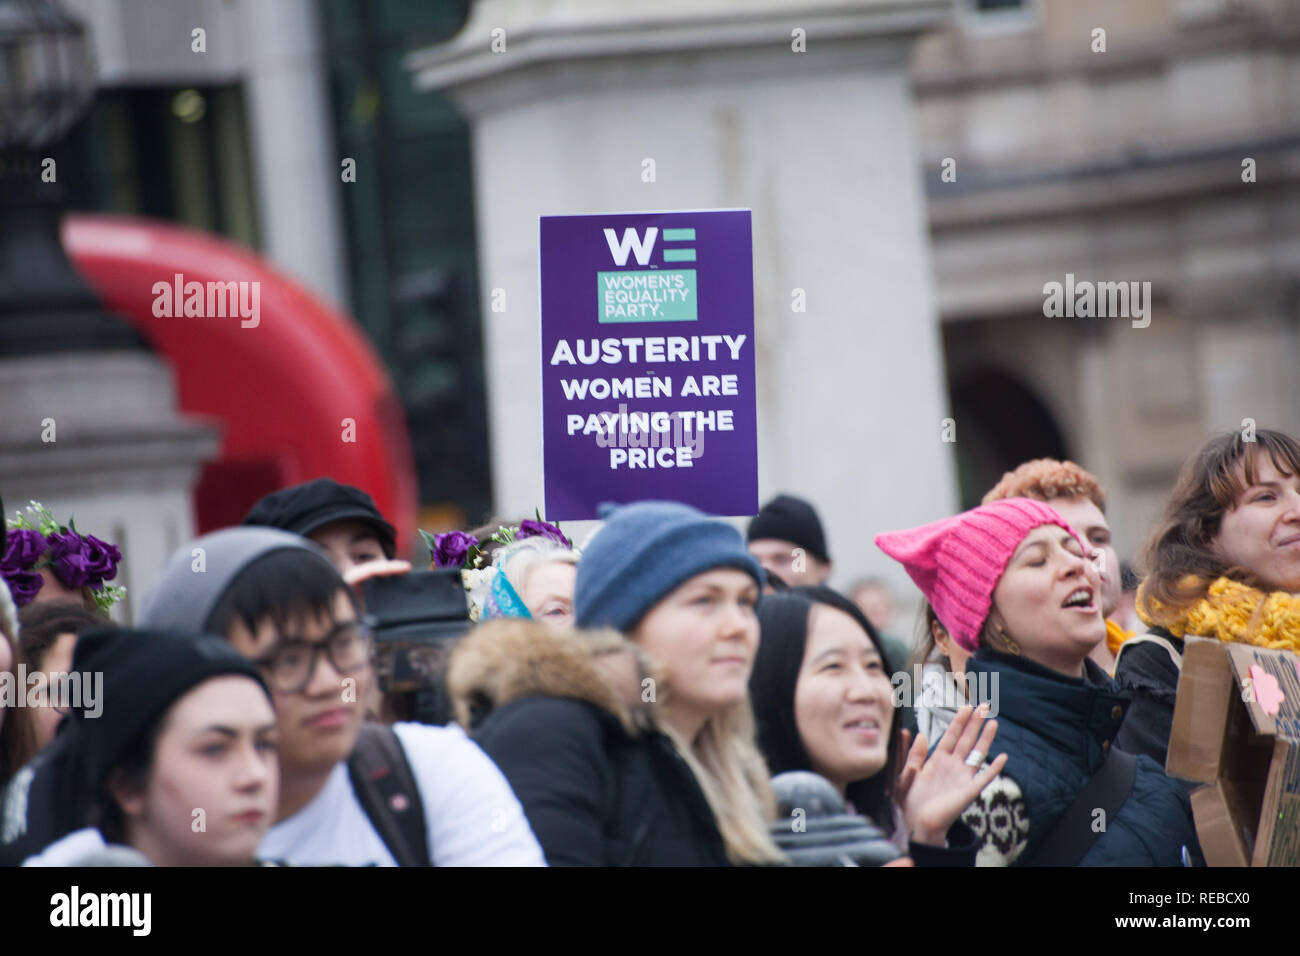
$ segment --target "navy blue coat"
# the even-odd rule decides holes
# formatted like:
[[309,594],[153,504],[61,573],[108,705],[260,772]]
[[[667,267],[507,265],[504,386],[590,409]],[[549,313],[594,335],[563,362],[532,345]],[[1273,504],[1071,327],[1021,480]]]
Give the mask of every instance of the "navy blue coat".
[[[1006,842],[998,851],[1021,862],[1031,861],[1040,841],[1101,766],[1131,704],[1102,670],[1087,660],[1087,678],[1069,678],[1024,658],[982,649],[967,664],[965,671],[986,682],[990,697],[996,687],[998,731],[989,758],[1006,751],[1009,757],[1000,777],[1004,786],[990,785],[964,817],[987,844]],[[1190,807],[1184,787],[1147,756],[1140,756],[1131,792],[1086,853],[1079,866],[1180,866],[1185,845],[1194,858],[1200,854]]]

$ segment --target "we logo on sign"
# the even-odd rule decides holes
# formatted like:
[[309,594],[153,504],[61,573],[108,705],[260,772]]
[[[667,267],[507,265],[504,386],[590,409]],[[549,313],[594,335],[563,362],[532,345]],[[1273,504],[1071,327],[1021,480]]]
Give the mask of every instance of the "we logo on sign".
[[615,229],[607,228],[603,230],[611,255],[616,265],[624,267],[627,263],[629,252],[633,253],[638,264],[643,266],[648,264],[659,232],[658,227],[647,227],[644,237],[638,235],[634,229],[629,227],[624,230],[621,241],[616,238]]

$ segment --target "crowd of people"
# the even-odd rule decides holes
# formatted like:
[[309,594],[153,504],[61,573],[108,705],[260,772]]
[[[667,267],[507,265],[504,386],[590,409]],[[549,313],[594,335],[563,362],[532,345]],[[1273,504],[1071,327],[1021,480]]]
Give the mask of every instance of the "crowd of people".
[[[827,586],[834,569],[824,527],[810,503],[785,494],[766,504],[744,534],[683,504],[650,500],[616,507],[581,549],[542,517],[429,536],[433,567],[458,575],[466,593],[464,623],[436,683],[449,711],[442,720],[413,721],[376,678],[374,616],[365,609],[364,584],[412,570],[397,557],[397,534],[365,493],[324,478],[267,495],[239,526],[210,533],[181,548],[143,599],[133,627],[115,627],[106,613],[120,552],[45,512],[9,524],[0,562],[0,676],[41,690],[0,695],[0,863],[81,866],[113,860],[158,865],[1199,865],[1202,861],[1189,800],[1191,785],[1164,770],[1186,636],[1300,651],[1300,441],[1276,431],[1216,436],[1188,461],[1141,558],[1135,628],[1123,616],[1126,587],[1098,481],[1076,463],[1037,459],[1009,472],[976,508],[917,527],[875,534],[879,551],[901,565],[920,593],[917,634],[900,633],[897,598],[880,578],[859,581],[846,596]],[[924,675],[912,694],[899,693],[909,672]],[[85,693],[67,695],[74,675]]]

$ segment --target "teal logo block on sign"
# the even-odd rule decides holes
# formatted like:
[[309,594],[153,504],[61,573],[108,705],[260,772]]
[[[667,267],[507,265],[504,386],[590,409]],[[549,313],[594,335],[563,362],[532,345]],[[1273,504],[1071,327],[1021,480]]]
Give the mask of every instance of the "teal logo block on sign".
[[[696,252],[694,248],[682,248],[670,249],[664,248],[663,253],[664,262],[696,262]],[[662,238],[665,243],[672,242],[678,242],[695,241],[696,236],[694,228],[663,229]]]
[[697,321],[696,290],[696,269],[660,269],[655,270],[598,272],[598,323]]

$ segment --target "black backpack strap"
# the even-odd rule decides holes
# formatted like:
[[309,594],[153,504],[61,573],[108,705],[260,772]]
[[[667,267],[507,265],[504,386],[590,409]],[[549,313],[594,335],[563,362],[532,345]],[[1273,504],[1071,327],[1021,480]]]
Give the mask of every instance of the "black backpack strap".
[[349,778],[362,808],[399,866],[430,866],[431,861],[423,803],[407,757],[395,733],[389,726],[378,723],[365,723],[348,764]]
[[[1052,826],[1040,842],[1028,866],[1076,866],[1116,815],[1131,791],[1136,777],[1137,757],[1112,747],[1102,765],[1071,804]],[[1096,809],[1104,810],[1104,826],[1100,832],[1094,825]]]

